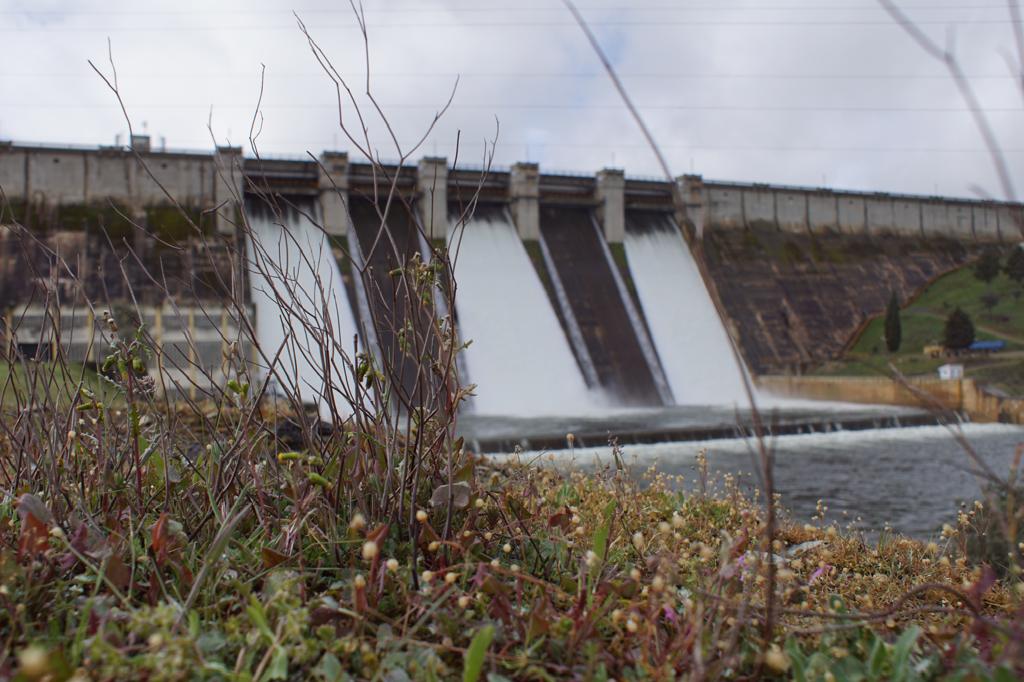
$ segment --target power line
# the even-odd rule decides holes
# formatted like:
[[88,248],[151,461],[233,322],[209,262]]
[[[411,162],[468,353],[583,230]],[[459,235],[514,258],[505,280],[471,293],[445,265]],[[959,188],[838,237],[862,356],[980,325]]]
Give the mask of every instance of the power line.
[[[781,113],[805,112],[866,113],[970,113],[972,109],[965,107],[888,107],[794,106],[732,105],[687,105],[637,104],[639,108],[647,110],[696,111],[720,112],[729,111],[760,113],[768,112]],[[464,104],[454,103],[450,109],[486,110],[490,111],[517,110],[618,111],[626,108],[620,104]],[[179,110],[207,110],[211,107],[221,110],[239,109],[252,112],[253,106],[234,104],[199,105],[195,104],[132,104],[136,109]],[[111,107],[107,104],[56,103],[48,104],[22,102],[5,102],[3,106],[27,109],[106,109]],[[338,105],[304,104],[278,105],[270,104],[261,106],[260,110],[336,110]],[[418,110],[437,111],[441,105],[399,103],[382,104],[382,108],[394,110]],[[986,107],[979,110],[985,113],[1024,113],[1023,107]]]
[[[681,6],[606,5],[580,6],[580,11],[595,12],[617,12],[632,11],[655,12],[758,11],[884,11],[878,4],[844,5],[823,6],[819,4],[761,5],[731,5],[716,4]],[[0,15],[57,16],[119,16],[124,15],[151,16],[209,14],[252,15],[292,15],[292,10],[254,9],[204,9],[198,9],[115,10],[1,10]],[[498,12],[546,12],[564,14],[566,10],[560,6],[543,5],[527,6],[464,7],[428,8],[412,5],[404,7],[392,7],[369,8],[366,12],[369,17],[378,14],[480,14]],[[940,5],[906,5],[903,9],[913,11],[1007,10],[1006,4],[974,5],[964,4]],[[353,15],[349,8],[333,9],[307,8],[294,10],[301,15]]]
[[[619,28],[628,27],[666,28],[707,27],[801,27],[805,26],[826,27],[838,27],[897,26],[892,20],[879,20],[821,21],[767,21],[747,20],[731,21],[709,20],[675,21],[589,21],[590,26]],[[70,27],[55,28],[31,26],[0,28],[0,33],[102,33],[106,34],[129,33],[174,33],[206,31],[295,31],[295,27],[280,25],[254,26],[233,26],[220,25],[214,26]],[[469,21],[465,22],[405,22],[367,23],[368,29],[411,28],[423,29],[438,28],[517,28],[576,27],[573,23],[566,21]],[[988,25],[1009,26],[1024,23],[1005,19],[993,20],[951,19],[940,21],[916,21],[915,25],[959,25]],[[359,27],[355,23],[347,24],[320,24],[311,28],[315,31],[340,29],[358,31]]]
[[[679,73],[623,72],[619,76],[626,78],[650,78],[684,80],[722,79],[821,80],[949,80],[949,74],[823,74],[771,73]],[[435,72],[387,72],[375,71],[370,75],[374,78],[463,78],[608,78],[604,72]],[[253,80],[256,72],[172,72],[124,72],[118,70],[119,77],[172,78],[224,78]],[[91,71],[84,68],[79,72],[0,72],[0,78],[79,78],[86,74],[93,75]],[[325,78],[322,71],[297,72],[268,70],[265,75],[267,79],[278,78]],[[1010,74],[971,74],[964,77],[973,80],[1016,80],[1020,77]],[[364,73],[342,74],[347,78],[364,78]]]

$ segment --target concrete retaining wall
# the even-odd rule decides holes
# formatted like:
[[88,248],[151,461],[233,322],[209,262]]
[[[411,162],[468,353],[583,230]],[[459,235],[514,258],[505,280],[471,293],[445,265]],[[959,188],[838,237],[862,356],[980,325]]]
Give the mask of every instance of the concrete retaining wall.
[[1004,397],[990,393],[972,379],[945,381],[935,378],[910,378],[903,384],[886,377],[819,377],[797,376],[762,376],[757,379],[758,388],[778,396],[842,402],[936,408],[966,412],[975,421],[993,422],[998,421],[1024,425],[1024,400]]
[[1022,239],[1017,216],[1021,214],[1021,206],[989,201],[837,191],[824,189],[704,182],[708,223],[714,229],[733,229],[771,226],[784,232],[825,234],[837,231],[851,235],[895,235],[907,237],[943,237],[974,242],[1018,241]]

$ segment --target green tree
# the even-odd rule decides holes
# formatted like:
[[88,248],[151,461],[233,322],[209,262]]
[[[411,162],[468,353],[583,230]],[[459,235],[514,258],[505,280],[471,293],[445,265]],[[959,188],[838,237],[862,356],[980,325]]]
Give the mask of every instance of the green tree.
[[947,318],[944,329],[944,345],[948,348],[954,350],[964,350],[974,342],[975,336],[974,326],[970,318],[964,311],[957,307],[950,314]]
[[886,311],[884,327],[884,333],[886,345],[888,350],[893,353],[898,351],[901,344],[902,336],[899,301],[895,292],[892,292]]
[[975,265],[974,272],[976,279],[986,283],[992,282],[999,274],[1001,266],[998,252],[992,249],[988,249],[981,254]]
[[1019,284],[1024,285],[1024,247],[1019,245],[1011,249],[1005,267],[1005,272],[1007,276]]

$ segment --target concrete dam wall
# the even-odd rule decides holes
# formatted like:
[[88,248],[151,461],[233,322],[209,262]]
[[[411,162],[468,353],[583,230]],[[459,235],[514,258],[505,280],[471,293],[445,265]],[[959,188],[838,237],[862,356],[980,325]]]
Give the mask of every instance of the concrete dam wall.
[[[428,261],[433,247],[458,249],[455,267],[459,290],[452,313],[462,339],[475,339],[464,356],[465,381],[480,384],[473,408],[485,413],[544,414],[619,406],[725,403],[742,400],[742,373],[790,372],[837,355],[864,320],[882,312],[892,290],[909,297],[935,277],[958,266],[986,244],[1021,240],[1021,206],[995,202],[713,182],[691,175],[670,183],[629,178],[620,171],[604,170],[593,176],[543,174],[534,163],[491,172],[449,168],[444,159],[424,158],[416,168],[385,168],[386,178],[334,151],[316,160],[245,159],[237,148],[205,153],[31,146],[0,143],[0,186],[6,199],[0,217],[0,291],[7,350],[47,339],[47,322],[17,328],[15,320],[45,301],[72,308],[87,299],[115,305],[131,299],[146,312],[167,306],[162,297],[216,301],[235,291],[246,304],[210,324],[246,343],[242,313],[255,314],[259,346],[273,345],[288,315],[270,310],[259,292],[275,283],[252,266],[253,247],[238,228],[244,215],[273,260],[296,263],[290,281],[307,282],[302,295],[328,299],[332,324],[363,347],[378,347],[401,365],[405,307],[393,305],[387,317],[372,314],[374,300],[399,300],[391,273],[414,257]],[[292,345],[287,381],[314,387],[316,333]],[[702,278],[684,234],[702,240],[709,280]],[[213,358],[223,349],[213,338],[195,342],[191,354]],[[687,200],[686,225],[676,224],[672,195],[677,188]],[[738,367],[728,349],[727,334],[737,341],[747,367]],[[263,209],[268,200],[289,207],[272,220]],[[79,316],[80,335],[89,336],[96,320]],[[711,304],[709,287],[727,316],[723,326]],[[381,200],[392,182],[398,195],[388,207]],[[478,211],[469,222],[461,221],[472,198]],[[415,391],[413,372],[403,375],[404,391]],[[352,275],[363,264],[371,269],[369,281]],[[260,367],[258,348],[241,352]],[[151,286],[154,273],[161,273],[161,287]]]

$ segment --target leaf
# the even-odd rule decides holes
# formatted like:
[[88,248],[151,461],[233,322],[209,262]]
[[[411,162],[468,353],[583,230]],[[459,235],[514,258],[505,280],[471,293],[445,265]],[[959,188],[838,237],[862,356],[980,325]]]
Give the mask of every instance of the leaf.
[[268,570],[288,560],[288,556],[277,551],[269,547],[263,547],[261,550],[261,555],[264,568]]
[[875,680],[880,679],[886,663],[886,646],[883,640],[876,635],[874,642],[869,655],[868,666],[868,670],[870,678]]
[[479,629],[474,636],[464,658],[463,682],[477,682],[482,672],[487,651],[494,636],[494,625],[488,625]]
[[49,536],[49,527],[52,522],[52,515],[40,499],[34,495],[26,493],[18,497],[17,510],[21,520],[21,531],[18,547],[18,558],[42,553],[47,549]]
[[470,495],[470,485],[464,482],[458,482],[450,485],[446,484],[436,488],[431,497],[431,505],[437,507],[447,507],[450,499],[454,508],[458,509],[462,509],[468,506]]
[[921,633],[920,627],[912,625],[902,634],[894,645],[891,675],[894,682],[910,678],[910,654],[915,644]]
[[616,501],[612,500],[606,507],[604,514],[604,522],[595,532],[593,540],[593,550],[596,556],[602,560],[606,557],[607,543],[616,506]]
[[267,620],[263,605],[257,600],[255,596],[250,596],[250,602],[246,609],[246,611],[253,623],[268,640],[273,641],[274,637]]
[[115,552],[107,561],[104,573],[107,580],[117,588],[122,591],[129,585],[131,578],[131,571],[120,556]]
[[458,470],[454,475],[454,480],[457,482],[468,482],[472,480],[474,476],[475,466],[475,461],[470,461]]
[[342,679],[343,674],[343,670],[340,662],[336,656],[329,652],[324,654],[317,666],[313,669],[313,673],[327,682],[331,682]]
[[284,647],[279,646],[274,654],[270,665],[267,669],[265,680],[286,680],[288,676],[288,657],[287,652]]
[[166,512],[163,512],[153,526],[151,544],[155,557],[155,562],[157,566],[162,566],[166,561],[169,548],[169,537],[170,539],[168,524],[169,518]]
[[24,520],[26,514],[31,514],[40,522],[48,526],[53,523],[53,517],[46,505],[36,496],[32,494],[26,493],[18,497],[17,508],[19,516]]

